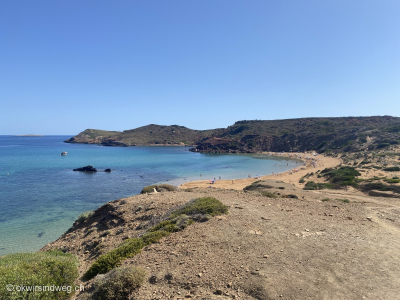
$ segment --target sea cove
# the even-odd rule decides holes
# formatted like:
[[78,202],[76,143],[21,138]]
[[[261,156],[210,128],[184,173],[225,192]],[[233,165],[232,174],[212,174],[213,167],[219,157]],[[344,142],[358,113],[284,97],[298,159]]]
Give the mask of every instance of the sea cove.
[[[260,155],[214,154],[191,153],[188,147],[103,147],[95,145],[62,143],[71,136],[28,137],[0,136],[0,219],[0,255],[17,252],[36,251],[47,243],[56,239],[71,226],[78,216],[83,212],[92,210],[112,200],[138,194],[145,185],[163,182],[178,185],[187,181],[205,179],[233,179],[282,172],[299,165],[296,161],[283,158]],[[112,173],[101,172],[92,174],[71,171],[73,169],[91,164],[100,170],[111,167]],[[68,151],[68,156],[60,156],[62,151]]]

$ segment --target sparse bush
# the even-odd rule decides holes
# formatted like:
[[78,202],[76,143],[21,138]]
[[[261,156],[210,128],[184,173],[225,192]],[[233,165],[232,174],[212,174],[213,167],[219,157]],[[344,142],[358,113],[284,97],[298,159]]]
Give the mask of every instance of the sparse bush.
[[331,200],[328,198],[323,198],[322,201],[325,202]]
[[93,216],[94,212],[92,211],[87,211],[89,212],[85,212],[80,215],[79,216],[77,220],[78,223],[82,223],[88,219],[92,216]]
[[384,181],[388,183],[400,183],[400,179],[385,179]]
[[[60,251],[51,250],[53,251],[30,253],[18,253],[5,256],[0,259],[0,299],[14,300],[15,299],[43,300],[52,299],[66,299],[71,296],[70,292],[74,289],[74,282],[78,277],[78,262],[76,258],[70,254],[66,254]],[[22,286],[66,286],[65,291],[9,291],[5,288],[7,284],[12,284]],[[71,286],[71,290],[67,289]]]
[[200,221],[198,217],[199,216],[192,216],[190,217],[184,214],[175,217],[161,222],[155,226],[150,229],[149,228],[149,232],[163,231],[168,232],[170,233],[175,232],[182,230],[194,222],[194,218],[196,221]]
[[172,191],[176,191],[177,189],[176,187],[171,185],[165,184],[159,184],[161,185],[157,185],[156,190],[159,192]]
[[277,195],[273,193],[266,191],[262,191],[260,194],[263,196],[271,198],[277,198]]
[[349,203],[351,202],[347,199],[336,199],[337,200],[345,203]]
[[101,243],[100,243],[96,245],[94,251],[98,253],[101,253],[105,245]]
[[128,299],[129,296],[142,285],[145,277],[145,272],[142,268],[130,266],[120,267],[112,270],[103,276],[97,279],[94,284],[94,291],[91,296],[91,299],[102,300],[106,300],[110,299],[117,300],[123,300]]
[[127,258],[132,257],[140,252],[145,245],[141,238],[134,238],[124,241],[120,246],[115,249],[110,251],[105,254],[101,255],[91,266],[88,270],[83,277],[83,279],[88,280],[94,277],[98,274],[102,274],[106,273],[120,264],[123,260]]
[[149,228],[149,232],[153,232],[161,230],[167,232],[175,232],[179,231],[179,229],[173,221],[169,220],[164,220],[166,221],[163,221],[158,224],[150,229]]
[[158,242],[161,238],[169,235],[170,233],[171,232],[163,231],[155,231],[147,233],[146,234],[141,237],[141,238],[143,241],[144,245],[149,245]]
[[198,198],[191,201],[187,204],[181,208],[177,210],[170,215],[169,219],[172,219],[178,216],[183,214],[188,215],[202,214],[206,215],[207,214],[211,216],[215,216],[228,213],[228,208],[218,200],[212,197],[201,197],[203,198]]
[[111,231],[109,230],[104,231],[101,235],[103,237],[107,236],[107,235],[111,234]]
[[390,143],[381,143],[377,145],[376,148],[379,149],[387,147],[391,145]]
[[316,183],[313,181],[308,181],[303,189],[305,190],[309,190],[326,189],[334,189],[335,187],[335,185],[331,183]]
[[257,191],[261,190],[274,188],[274,187],[265,183],[264,181],[259,180],[255,182],[254,182],[250,185],[245,187],[243,190],[246,191]]
[[356,176],[360,176],[361,175],[354,167],[350,167],[346,166],[344,167],[340,167],[339,169],[335,170],[324,169],[321,173],[322,173],[326,174],[323,176],[327,177],[330,182],[333,183],[344,186],[349,185],[354,185],[356,184],[354,180]]
[[400,167],[394,166],[396,167],[389,167],[382,169],[385,171],[393,171],[391,172],[396,171],[400,171]]
[[300,177],[299,183],[304,183],[305,181],[303,177],[301,179]]

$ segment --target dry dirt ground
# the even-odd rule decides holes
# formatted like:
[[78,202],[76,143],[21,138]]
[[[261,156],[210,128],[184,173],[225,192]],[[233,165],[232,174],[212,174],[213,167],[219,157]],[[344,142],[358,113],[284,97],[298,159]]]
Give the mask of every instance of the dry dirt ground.
[[[268,179],[272,191],[283,194],[295,194],[300,199],[264,197],[258,192],[247,193],[236,190],[221,190],[214,188],[193,188],[188,191],[168,192],[136,196],[112,202],[98,209],[92,217],[43,249],[62,248],[79,256],[82,275],[98,255],[114,248],[127,237],[137,236],[154,223],[170,209],[197,197],[212,196],[229,206],[229,215],[216,217],[206,222],[193,224],[180,232],[174,233],[155,244],[146,247],[136,256],[122,263],[143,267],[148,272],[144,285],[133,295],[134,299],[323,299],[400,299],[400,199],[369,197],[355,190],[343,191],[304,191],[290,184],[278,182],[274,179]],[[91,281],[85,283],[88,290]],[[350,203],[343,202],[346,198]]]

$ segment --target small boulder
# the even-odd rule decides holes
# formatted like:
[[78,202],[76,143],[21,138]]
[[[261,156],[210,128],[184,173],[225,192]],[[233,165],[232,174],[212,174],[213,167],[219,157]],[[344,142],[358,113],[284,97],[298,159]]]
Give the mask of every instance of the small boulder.
[[298,199],[298,196],[293,194],[290,194],[286,196],[289,198]]

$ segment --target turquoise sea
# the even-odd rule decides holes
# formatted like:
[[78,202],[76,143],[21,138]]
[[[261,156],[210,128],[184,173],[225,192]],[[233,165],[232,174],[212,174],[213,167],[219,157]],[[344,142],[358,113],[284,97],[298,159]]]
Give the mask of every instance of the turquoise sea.
[[[213,154],[190,153],[187,147],[104,147],[95,145],[73,144],[62,143],[71,136],[24,137],[0,136],[0,256],[9,253],[38,250],[47,243],[56,239],[69,228],[82,212],[93,210],[109,201],[137,194],[147,185],[164,182],[176,185],[186,181],[219,178],[226,179],[245,178],[249,175],[262,175],[285,171],[296,166],[296,161],[259,155]],[[91,164],[99,170],[111,168],[111,173],[100,172],[92,174],[71,171],[73,169]],[[68,156],[60,156],[61,151],[68,151]]]

